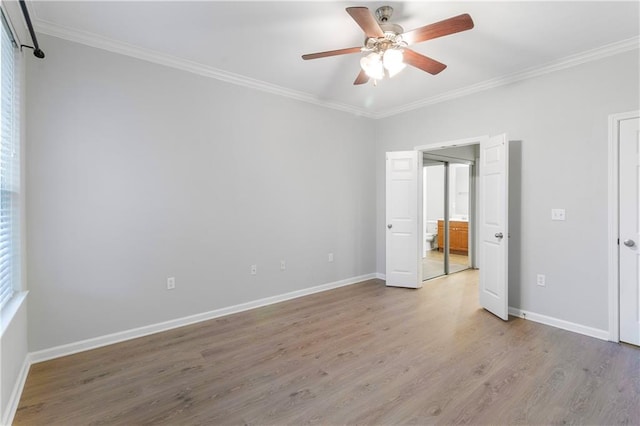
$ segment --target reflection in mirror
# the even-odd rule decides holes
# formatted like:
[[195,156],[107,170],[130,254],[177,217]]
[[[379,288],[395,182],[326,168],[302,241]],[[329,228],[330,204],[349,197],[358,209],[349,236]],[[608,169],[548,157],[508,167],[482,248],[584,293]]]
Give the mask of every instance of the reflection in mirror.
[[443,248],[442,233],[438,234],[438,220],[444,216],[444,190],[445,168],[443,162],[429,161],[425,161],[424,164],[423,186],[424,190],[423,203],[423,215],[425,235],[424,249],[422,266],[423,270],[423,280],[434,278],[445,274],[444,261],[444,254],[439,249]]
[[[424,236],[422,270],[423,281],[449,273],[459,272],[470,267],[469,246],[470,182],[471,167],[466,164],[449,163],[447,168],[444,161],[425,158],[423,172],[423,222]],[[446,263],[445,248],[445,204],[448,200],[449,206],[449,244],[448,269]],[[449,192],[445,195],[445,175],[449,170]]]
[[470,166],[465,164],[450,164],[449,209],[450,214],[449,225],[449,273],[457,272],[469,268],[469,201],[470,179]]

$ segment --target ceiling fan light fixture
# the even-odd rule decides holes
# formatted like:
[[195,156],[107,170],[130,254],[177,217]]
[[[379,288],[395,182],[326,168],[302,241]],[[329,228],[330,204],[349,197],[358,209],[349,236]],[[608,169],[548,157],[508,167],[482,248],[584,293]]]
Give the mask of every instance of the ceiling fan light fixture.
[[360,63],[361,67],[369,77],[375,80],[380,80],[384,78],[384,67],[381,53],[373,52],[361,58]]
[[406,65],[403,61],[403,53],[402,49],[395,49],[391,48],[386,50],[383,55],[383,63],[384,67],[388,72],[390,78],[396,75],[406,67]]
[[409,65],[433,75],[439,74],[445,69],[446,65],[409,48],[410,45],[454,34],[474,28],[474,23],[471,17],[466,13],[446,19],[405,32],[402,26],[389,22],[394,10],[391,6],[383,6],[377,9],[374,16],[367,7],[362,6],[346,7],[346,11],[365,34],[364,46],[341,49],[302,55],[302,59],[306,60],[362,52],[365,56],[360,58],[361,69],[353,84],[362,85],[374,78],[374,86],[378,80],[382,80],[385,76],[392,77],[396,75]]

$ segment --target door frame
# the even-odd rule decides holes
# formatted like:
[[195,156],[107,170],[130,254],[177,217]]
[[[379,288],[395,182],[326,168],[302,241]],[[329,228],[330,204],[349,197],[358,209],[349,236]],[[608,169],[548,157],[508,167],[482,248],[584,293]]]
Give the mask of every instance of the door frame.
[[619,342],[620,315],[619,308],[619,189],[619,146],[620,142],[619,133],[620,121],[640,117],[640,109],[623,113],[611,114],[608,119],[608,233],[608,289],[609,321],[609,341]]
[[[489,135],[483,135],[474,137],[438,142],[415,146],[414,150],[422,153],[441,149],[473,145],[478,145],[482,142],[489,141]],[[470,220],[471,238],[470,247],[471,253],[470,260],[472,268],[477,266],[478,253],[477,252],[478,248],[477,221],[479,210],[478,195],[475,186],[477,183],[473,175],[470,179],[470,185],[474,185],[473,191],[469,191],[474,194],[473,200],[474,204],[473,207],[474,211],[473,215],[468,215],[474,220]],[[422,255],[424,240],[424,222],[420,219],[418,228],[419,242],[418,246],[420,257]],[[418,196],[418,216],[422,219],[423,215],[424,197],[424,191],[420,190]],[[419,175],[420,185],[422,182],[422,177]],[[476,174],[479,166],[476,163]],[[423,278],[420,272],[420,278]]]

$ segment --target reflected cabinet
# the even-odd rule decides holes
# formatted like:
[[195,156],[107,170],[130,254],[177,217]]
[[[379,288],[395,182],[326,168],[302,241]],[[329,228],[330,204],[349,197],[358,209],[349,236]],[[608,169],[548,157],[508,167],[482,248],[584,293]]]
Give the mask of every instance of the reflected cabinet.
[[[450,253],[456,254],[467,255],[468,253],[468,243],[469,239],[468,232],[468,221],[463,221],[449,220],[450,232]],[[438,220],[438,250],[442,252],[444,247],[444,220]]]

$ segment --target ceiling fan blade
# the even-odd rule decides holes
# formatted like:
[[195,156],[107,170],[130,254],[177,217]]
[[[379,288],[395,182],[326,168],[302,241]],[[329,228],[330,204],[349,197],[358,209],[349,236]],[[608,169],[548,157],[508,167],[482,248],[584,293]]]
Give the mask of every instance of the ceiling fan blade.
[[353,48],[348,48],[329,51],[315,53],[302,55],[302,59],[307,60],[320,58],[339,55],[355,53],[361,52],[362,47],[351,47]]
[[472,19],[469,14],[463,14],[445,20],[409,31],[402,34],[403,40],[409,44],[417,43],[471,29],[475,26]]
[[356,22],[362,29],[367,37],[384,37],[384,33],[378,23],[374,17],[370,12],[368,8],[364,7],[349,7],[345,9],[349,14]]
[[355,80],[353,84],[355,85],[359,85],[367,83],[369,81],[369,77],[364,70],[361,69],[360,72]]
[[433,75],[437,74],[444,70],[447,66],[446,65],[428,57],[418,53],[410,49],[405,48],[403,54],[403,61],[407,64],[413,66]]

